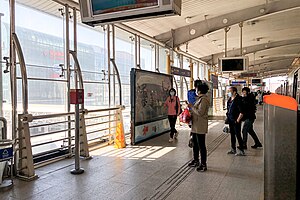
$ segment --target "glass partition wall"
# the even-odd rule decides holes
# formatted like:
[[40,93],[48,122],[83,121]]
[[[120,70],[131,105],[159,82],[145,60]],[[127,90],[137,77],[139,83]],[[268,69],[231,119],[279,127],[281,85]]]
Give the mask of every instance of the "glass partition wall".
[[[170,49],[148,40],[129,31],[116,27],[110,26],[110,34],[106,26],[93,28],[80,23],[80,16],[78,12],[76,16],[77,29],[75,34],[73,27],[74,23],[73,9],[69,9],[71,15],[69,21],[69,46],[70,50],[75,50],[74,39],[76,35],[77,56],[82,70],[85,93],[85,108],[92,109],[105,108],[109,106],[109,99],[113,99],[111,106],[119,105],[119,89],[112,65],[108,56],[108,52],[113,55],[115,62],[120,74],[122,90],[122,104],[126,106],[124,113],[125,131],[129,133],[130,121],[130,72],[131,68],[135,68],[138,60],[141,69],[166,73],[167,59],[167,55],[171,53]],[[58,10],[52,16],[16,3],[16,32],[19,38],[24,54],[28,76],[28,81],[29,113],[35,115],[68,112],[68,106],[72,110],[74,109],[68,105],[68,99],[67,95],[68,87],[68,81],[66,57],[66,41],[67,37],[66,28],[66,12],[64,6],[61,6],[62,10]],[[11,124],[11,99],[10,78],[9,73],[4,73],[6,66],[5,62],[2,58],[9,57],[9,8],[8,1],[4,0],[0,0],[1,42],[0,56],[1,56],[1,73],[0,96],[1,100],[0,107],[0,114],[6,118]],[[189,88],[189,78],[174,76],[174,86],[184,101],[186,98],[186,93]],[[190,59],[174,52],[172,66],[190,70]],[[203,79],[208,75],[207,70],[204,65],[196,62],[194,65],[194,79],[198,78]],[[17,69],[18,112],[21,111],[22,96],[20,70],[18,64]],[[72,57],[70,60],[70,87],[74,89],[74,63]],[[111,32],[114,27],[115,33],[112,37]],[[11,130],[7,130],[11,138]],[[110,81],[109,79],[109,71],[111,71]],[[110,42],[107,36],[110,35]],[[111,40],[114,35],[114,42]],[[138,41],[136,37],[140,37]],[[135,42],[139,42],[138,46]]]

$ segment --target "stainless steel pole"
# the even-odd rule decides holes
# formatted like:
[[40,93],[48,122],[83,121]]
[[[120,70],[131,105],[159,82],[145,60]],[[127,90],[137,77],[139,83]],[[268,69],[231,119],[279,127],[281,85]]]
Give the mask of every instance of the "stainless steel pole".
[[138,41],[137,48],[137,58],[138,68],[141,69],[141,47],[140,36],[136,36],[138,37],[137,43]]
[[72,174],[76,175],[84,173],[84,169],[80,168],[80,146],[79,148],[80,142],[80,135],[79,128],[80,121],[79,112],[80,112],[79,108],[79,104],[75,104],[75,169],[71,170],[71,174]]
[[[183,81],[183,76],[180,76],[180,99],[183,100],[184,96],[183,83],[184,79]],[[180,68],[183,69],[183,56],[181,53],[179,57]],[[178,93],[179,96],[179,91],[177,91]]]
[[157,72],[160,72],[159,65],[159,45],[155,43],[155,68]]
[[[0,117],[4,116],[3,115],[3,84],[2,69],[2,63],[0,62]],[[4,17],[4,14],[2,13],[0,13],[0,46],[2,43],[2,34],[1,19],[3,15]],[[0,48],[0,60],[1,62],[2,60],[2,45]]]
[[109,96],[108,94],[109,98],[108,96],[109,102],[109,107],[111,107],[111,73],[110,58],[110,45],[111,47],[110,42],[110,25],[107,25],[107,55],[108,53],[107,57],[108,73],[108,90]]
[[[225,57],[227,57],[227,45],[228,47],[227,40],[227,36],[228,32],[230,29],[230,27],[226,27],[224,28],[225,32]],[[212,63],[213,65],[213,60]]]
[[137,68],[141,68],[139,67],[138,58],[138,37],[136,34],[134,37],[135,54],[134,57],[135,55],[135,67]]
[[[111,51],[112,53],[112,57],[114,61],[115,59],[115,28],[112,24],[112,38],[111,42],[112,42],[111,48],[112,47]],[[116,79],[115,75],[116,77],[116,72],[114,68],[113,69],[113,100],[114,104],[112,105],[116,105]]]
[[[74,51],[76,58],[77,56],[77,30],[76,13],[76,9],[73,8],[73,34],[74,32],[73,39]],[[78,89],[78,67],[76,63],[74,65],[74,77],[75,89]]]
[[[66,21],[65,28],[66,39],[65,43],[66,47],[65,52],[66,61],[67,73],[67,112],[70,112],[71,108],[70,103],[70,86],[71,86],[70,82],[71,78],[70,61],[70,57],[69,50],[70,52],[69,29],[69,17],[70,19],[69,10],[69,6],[67,3],[65,6],[65,17]],[[71,130],[70,132],[71,126],[71,118],[72,117],[68,116],[68,147],[69,152],[70,154],[72,150],[71,147],[72,142],[71,137]]]
[[10,0],[10,69],[11,89],[11,94],[12,114],[12,139],[16,139],[17,135],[16,134],[16,130],[17,112],[17,90],[16,85],[17,87],[16,70],[16,55],[15,48],[13,40],[13,33],[15,33],[15,0]]
[[240,31],[240,54],[242,57],[243,54],[242,46],[243,48],[242,43],[243,37],[242,39],[243,35],[243,22],[241,22],[239,23]]

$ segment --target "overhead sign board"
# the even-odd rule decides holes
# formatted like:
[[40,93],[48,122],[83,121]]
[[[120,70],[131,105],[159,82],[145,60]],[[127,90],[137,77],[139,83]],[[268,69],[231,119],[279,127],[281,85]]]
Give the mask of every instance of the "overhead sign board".
[[257,77],[257,73],[242,73],[241,72],[240,77],[246,78],[244,77]]
[[191,71],[189,70],[179,68],[175,67],[171,67],[171,74],[174,75],[189,77],[191,77]]
[[246,83],[246,81],[242,80],[244,81],[233,81],[232,80],[231,85],[245,85]]

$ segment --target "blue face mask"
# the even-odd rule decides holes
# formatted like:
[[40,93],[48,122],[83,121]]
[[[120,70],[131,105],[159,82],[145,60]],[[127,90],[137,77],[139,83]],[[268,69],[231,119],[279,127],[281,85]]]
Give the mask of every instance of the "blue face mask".
[[232,97],[232,93],[230,92],[226,95],[228,95],[228,97]]

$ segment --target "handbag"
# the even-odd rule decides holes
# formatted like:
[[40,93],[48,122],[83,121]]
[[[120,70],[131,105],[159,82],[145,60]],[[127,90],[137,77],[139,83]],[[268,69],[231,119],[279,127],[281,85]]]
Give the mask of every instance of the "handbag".
[[[181,104],[180,105],[180,110],[178,107],[178,99],[177,101],[178,97],[176,97],[176,105],[175,106],[176,114],[179,115],[182,113]],[[179,109],[179,114],[178,112]]]
[[179,118],[180,122],[189,124],[191,120],[191,115],[188,109],[187,108],[185,109],[184,110],[179,116]]
[[193,148],[194,144],[193,140],[193,136],[191,136],[189,140],[188,145],[190,148]]
[[228,125],[226,123],[225,126],[223,128],[223,133],[227,134],[230,133],[230,129]]
[[229,120],[226,116],[225,123],[225,124],[229,124]]

